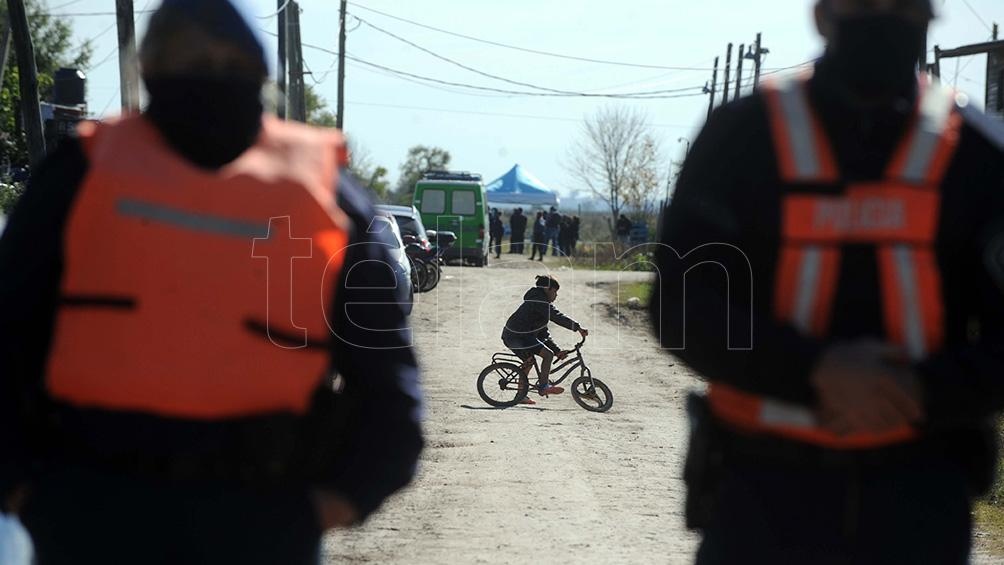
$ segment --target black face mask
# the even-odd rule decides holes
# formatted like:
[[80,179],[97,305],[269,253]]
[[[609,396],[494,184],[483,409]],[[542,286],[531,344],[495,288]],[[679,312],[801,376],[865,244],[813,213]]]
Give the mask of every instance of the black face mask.
[[919,54],[927,32],[927,26],[896,15],[871,15],[836,19],[835,36],[827,53],[833,71],[841,81],[857,93],[867,96],[894,94],[912,89],[916,81],[916,72]]
[[151,99],[146,113],[172,148],[193,163],[203,168],[216,169],[234,160],[254,144],[260,131],[263,108],[260,96],[261,81],[228,78],[161,77],[144,80]]

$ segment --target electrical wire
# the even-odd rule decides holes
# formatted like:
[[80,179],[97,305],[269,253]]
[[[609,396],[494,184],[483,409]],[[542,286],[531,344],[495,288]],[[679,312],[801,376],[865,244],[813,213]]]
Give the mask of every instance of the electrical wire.
[[[584,92],[576,92],[541,86],[530,83],[514,80],[477,69],[435,52],[373,24],[359,17],[354,15],[362,24],[391,37],[429,55],[463,69],[488,78],[511,84],[535,89],[556,94],[569,96],[592,95],[600,96],[600,94]],[[622,96],[642,96],[680,92],[694,89],[692,87],[682,89],[650,91],[646,92],[626,93]]]
[[562,54],[512,45],[471,36],[432,26],[397,16],[353,2],[348,3],[354,7],[381,15],[385,17],[426,29],[476,42],[513,50],[557,58],[600,64],[639,68],[644,68],[681,71],[711,71],[711,68],[704,68],[633,63],[629,62],[606,60]]
[[[522,119],[545,121],[555,121],[575,123],[582,123],[582,118],[578,118],[532,115],[459,110],[442,108],[413,106],[368,102],[349,101],[345,102],[349,105],[396,109],[438,112],[467,115],[473,115]],[[693,125],[673,124],[651,124],[652,127],[676,129],[692,129]]]
[[286,10],[291,1],[292,0],[286,0],[284,4],[278,9],[274,12],[270,14],[263,16],[254,16],[258,19],[266,20],[273,18],[277,16]]
[[963,3],[969,10],[981,23],[989,32],[993,32],[992,26],[975,10],[968,0],[962,0]]
[[[538,97],[569,97],[592,98],[609,98],[638,100],[657,99],[670,99],[704,95],[703,92],[684,94],[687,90],[703,89],[703,86],[696,86],[683,89],[678,89],[640,93],[604,94],[579,92],[559,93],[513,90],[462,83],[430,77],[397,69],[363,59],[346,53],[344,58],[370,67],[380,69],[400,76],[404,76],[433,83],[479,91],[514,95]],[[338,52],[301,41],[302,46],[337,56]],[[262,32],[272,36],[278,36],[272,31],[261,29]]]
[[[52,17],[81,17],[104,16],[113,16],[117,15],[117,12],[80,12],[72,13],[68,12],[64,13],[44,12],[40,12],[33,15],[44,15]],[[156,10],[150,9],[144,9],[142,10],[135,10],[134,14],[153,13]]]
[[53,7],[47,7],[48,10],[57,10],[62,9],[79,3],[85,0],[72,0],[66,3]]

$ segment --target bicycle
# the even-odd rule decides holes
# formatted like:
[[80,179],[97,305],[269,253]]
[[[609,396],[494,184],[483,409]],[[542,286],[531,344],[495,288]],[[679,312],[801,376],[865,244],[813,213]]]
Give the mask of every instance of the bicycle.
[[[515,406],[524,400],[530,392],[528,377],[530,367],[540,376],[540,370],[535,356],[525,362],[512,352],[498,352],[492,355],[492,363],[483,369],[477,380],[477,390],[482,399],[488,404],[497,408],[507,408]],[[593,412],[607,412],[613,405],[613,396],[608,386],[598,379],[593,378],[582,354],[582,347],[586,340],[585,336],[568,354],[574,354],[552,369],[552,375],[564,370],[564,375],[550,383],[557,386],[564,381],[578,368],[580,376],[573,381],[571,387],[571,394],[576,403],[586,410]]]

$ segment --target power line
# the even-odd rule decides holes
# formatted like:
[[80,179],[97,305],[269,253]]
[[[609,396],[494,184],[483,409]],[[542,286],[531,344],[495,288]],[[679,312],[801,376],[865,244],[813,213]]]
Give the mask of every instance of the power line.
[[264,20],[269,19],[276,17],[285,11],[289,4],[291,0],[286,0],[285,2],[279,9],[272,13],[264,16],[256,16],[256,18]]
[[[445,80],[400,70],[366,60],[346,53],[346,58],[366,66],[383,70],[398,75],[443,85],[463,88],[480,91],[524,96],[543,97],[613,98],[638,100],[661,99],[670,99],[704,95],[703,91],[689,94],[682,94],[685,90],[703,89],[703,86],[699,86],[669,91],[654,91],[646,93],[603,94],[577,92],[571,92],[567,94],[545,92],[523,91],[482,86]],[[337,52],[326,48],[302,42],[302,46],[337,56]],[[273,36],[278,35],[268,30],[260,29],[264,33]]]
[[[570,91],[551,88],[514,80],[477,69],[435,52],[373,24],[353,14],[363,24],[373,29],[434,57],[463,69],[485,77],[516,85],[535,89],[556,94],[572,96],[589,95],[601,96],[600,94]],[[631,93],[626,93],[622,96],[642,96],[682,92],[693,89],[694,87],[682,88],[684,89],[654,91]]]
[[645,64],[607,60],[563,54],[528,48],[484,39],[463,34],[432,26],[397,16],[358,4],[354,2],[349,3],[357,8],[378,14],[382,16],[441,33],[489,45],[550,57],[600,64],[630,67],[683,71],[710,71],[710,68],[702,68]]
[[65,8],[79,3],[83,1],[84,0],[72,0],[70,1],[65,3],[54,7],[50,7],[47,9],[52,10],[57,10]]
[[981,15],[975,10],[968,0],[961,0],[964,4],[969,10],[982,24],[988,31],[992,33],[993,29]]
[[[69,12],[60,13],[50,12],[39,12],[33,15],[43,15],[53,17],[81,17],[104,16],[114,16],[118,14],[114,11],[110,12],[75,12],[77,13]],[[137,14],[150,13],[155,11],[154,9],[137,10],[133,12]]]
[[[575,118],[519,114],[488,112],[459,110],[442,108],[413,106],[367,102],[346,101],[350,105],[397,109],[439,112],[466,115],[475,115],[546,121],[556,121],[565,122],[582,123],[582,118]],[[691,129],[695,126],[690,125],[674,124],[651,124],[652,127],[678,129]]]

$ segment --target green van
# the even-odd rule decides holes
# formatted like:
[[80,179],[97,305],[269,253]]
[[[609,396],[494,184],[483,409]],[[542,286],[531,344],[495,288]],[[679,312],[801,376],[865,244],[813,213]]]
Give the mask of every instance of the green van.
[[488,263],[488,241],[486,230],[488,223],[488,207],[486,194],[481,175],[464,172],[432,171],[427,173],[416,183],[413,202],[426,228],[432,230],[453,231],[457,237],[456,243],[443,254],[446,259],[460,259],[481,267]]

